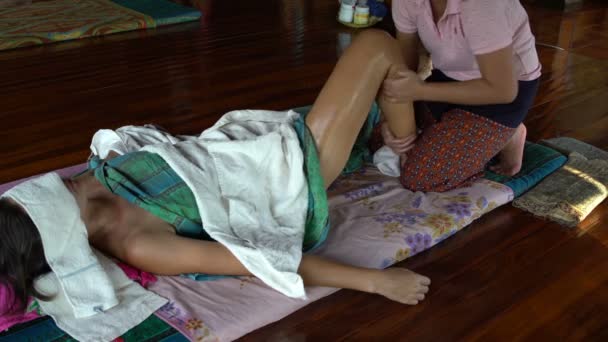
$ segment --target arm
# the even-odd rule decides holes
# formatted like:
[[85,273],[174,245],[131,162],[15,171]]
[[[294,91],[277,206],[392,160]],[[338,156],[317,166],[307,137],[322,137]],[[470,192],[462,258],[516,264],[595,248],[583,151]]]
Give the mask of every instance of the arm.
[[[410,71],[402,72],[401,77],[390,80],[392,85],[385,85],[385,92],[386,96],[396,102],[406,102],[414,100],[421,100],[473,105],[511,103],[518,92],[518,84],[513,65],[513,41],[514,29],[510,26],[507,14],[509,10],[506,3],[501,1],[470,0],[461,2],[461,32],[469,48],[475,56],[482,76],[478,79],[462,82],[440,83],[422,83],[414,73]],[[402,32],[414,32],[416,22],[413,17],[421,9],[414,6],[415,1],[395,1],[393,6],[396,26]]]
[[518,83],[513,64],[513,28],[509,25],[507,4],[501,1],[470,0],[462,3],[461,10],[461,29],[469,48],[474,54],[481,73],[481,78],[463,82],[441,83],[433,83],[423,84],[417,91],[416,97],[422,100],[472,105],[497,104],[510,103],[516,98],[518,91]]
[[[252,275],[226,247],[216,242],[204,241],[182,237],[172,233],[144,233],[131,238],[124,253],[127,263],[148,272],[164,275],[176,275],[186,273],[200,273],[224,275]],[[372,291],[371,279],[380,271],[371,269],[358,268],[337,263],[312,255],[303,255],[298,272],[303,278],[306,285],[313,285],[348,288],[368,292]],[[355,279],[349,284],[344,284],[344,279]]]
[[481,55],[477,55],[476,59],[481,71],[482,77],[474,80],[459,82],[450,82],[420,83],[416,89],[414,94],[415,100],[420,100],[475,105],[508,103],[513,102],[518,92],[518,82],[515,76],[512,59],[513,53],[512,46],[507,47],[490,53]]
[[210,241],[198,240],[179,236],[172,232],[166,231],[158,231],[149,232],[145,231],[129,236],[121,247],[123,253],[117,253],[124,261],[133,266],[145,271],[161,275],[177,275],[185,273],[201,273],[221,275],[252,275],[232,254],[229,250],[219,243]]
[[[176,275],[184,273],[201,273],[227,275],[252,275],[227,248],[216,242],[204,241],[181,237],[173,233],[167,232],[144,232],[127,239],[123,254],[124,261],[144,271],[164,275]],[[372,293],[377,293],[397,301],[408,304],[415,304],[424,298],[424,294],[428,291],[429,279],[405,269],[397,268],[386,270],[379,270],[356,267],[334,262],[318,256],[304,254],[298,272],[307,286],[324,286],[350,289]]]
[[512,46],[507,47],[490,53],[476,56],[483,77],[474,80],[458,82],[444,82],[428,83],[421,81],[415,72],[408,70],[399,71],[394,77],[385,79],[382,90],[382,94],[387,101],[395,103],[415,101],[419,100],[471,105],[510,103],[514,100],[518,92],[518,82],[515,76],[512,63]]

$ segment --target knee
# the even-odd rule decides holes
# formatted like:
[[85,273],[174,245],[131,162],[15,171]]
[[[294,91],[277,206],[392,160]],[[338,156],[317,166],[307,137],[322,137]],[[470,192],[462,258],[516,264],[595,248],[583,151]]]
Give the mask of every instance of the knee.
[[455,172],[439,168],[436,170],[425,168],[419,168],[418,166],[406,163],[402,168],[400,178],[400,182],[404,188],[416,192],[443,192],[463,187],[470,186],[473,181],[483,176],[483,170],[472,172]]
[[376,29],[368,29],[361,32],[357,35],[356,40],[360,42],[366,46],[370,48],[376,49],[377,51],[381,51],[387,48],[391,48],[396,47],[397,41],[387,32],[382,30]]
[[377,29],[367,29],[357,34],[357,39],[371,41],[369,42],[376,41],[394,41],[394,38],[387,32],[383,30]]

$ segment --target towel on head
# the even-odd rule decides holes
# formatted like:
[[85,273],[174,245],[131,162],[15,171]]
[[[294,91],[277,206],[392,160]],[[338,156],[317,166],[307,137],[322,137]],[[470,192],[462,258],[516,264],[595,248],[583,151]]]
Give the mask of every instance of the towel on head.
[[[165,303],[164,299],[144,289],[127,278],[118,266],[90,247],[86,227],[80,217],[80,210],[73,196],[65,186],[62,179],[55,173],[50,173],[20,184],[2,195],[15,201],[24,208],[38,229],[42,242],[46,259],[53,272],[39,278],[35,285],[41,292],[55,296],[50,302],[40,302],[42,309],[56,320],[58,325],[75,338],[83,340],[110,340],[117,337],[142,321]],[[113,322],[117,325],[109,326],[101,322]]]

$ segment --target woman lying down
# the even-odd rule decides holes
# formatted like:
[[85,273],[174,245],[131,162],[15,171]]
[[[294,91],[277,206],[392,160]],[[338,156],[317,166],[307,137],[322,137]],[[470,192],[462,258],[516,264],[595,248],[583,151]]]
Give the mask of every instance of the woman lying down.
[[[108,255],[145,271],[161,275],[200,273],[215,275],[254,275],[283,294],[293,297],[304,297],[304,285],[344,288],[379,294],[401,303],[414,305],[425,298],[431,280],[406,269],[393,267],[385,270],[358,268],[301,252],[322,242],[328,209],[312,205],[315,197],[337,178],[348,159],[351,149],[384,80],[405,68],[396,41],[384,32],[369,30],[361,33],[340,59],[305,120],[294,112],[242,111],[228,113],[214,126],[195,139],[146,146],[137,151],[121,154],[120,147],[111,144],[92,148],[98,155],[87,172],[68,180],[57,180],[69,198],[64,206],[72,205],[86,228],[89,244]],[[30,294],[42,299],[47,294],[36,291],[33,281],[51,270],[46,260],[37,221],[27,204],[11,189],[0,201],[0,280],[13,288],[22,304]],[[380,106],[394,136],[405,137],[415,133],[412,103],[388,103],[380,98]],[[163,190],[152,193],[160,185]]]

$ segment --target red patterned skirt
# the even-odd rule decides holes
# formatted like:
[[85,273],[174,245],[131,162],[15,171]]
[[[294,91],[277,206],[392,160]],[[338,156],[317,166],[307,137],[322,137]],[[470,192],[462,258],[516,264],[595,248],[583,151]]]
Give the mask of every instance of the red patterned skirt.
[[[453,109],[442,114],[440,121],[435,121],[429,112],[424,113],[425,117],[421,119],[423,130],[415,143],[415,147],[408,152],[406,161],[402,167],[400,181],[404,187],[413,191],[436,192],[441,192],[469,185],[473,181],[483,176],[485,165],[504,147],[517,129],[508,127],[484,117],[459,109]],[[372,149],[378,145],[378,134],[374,134],[371,144]],[[382,141],[380,136],[380,147]]]

